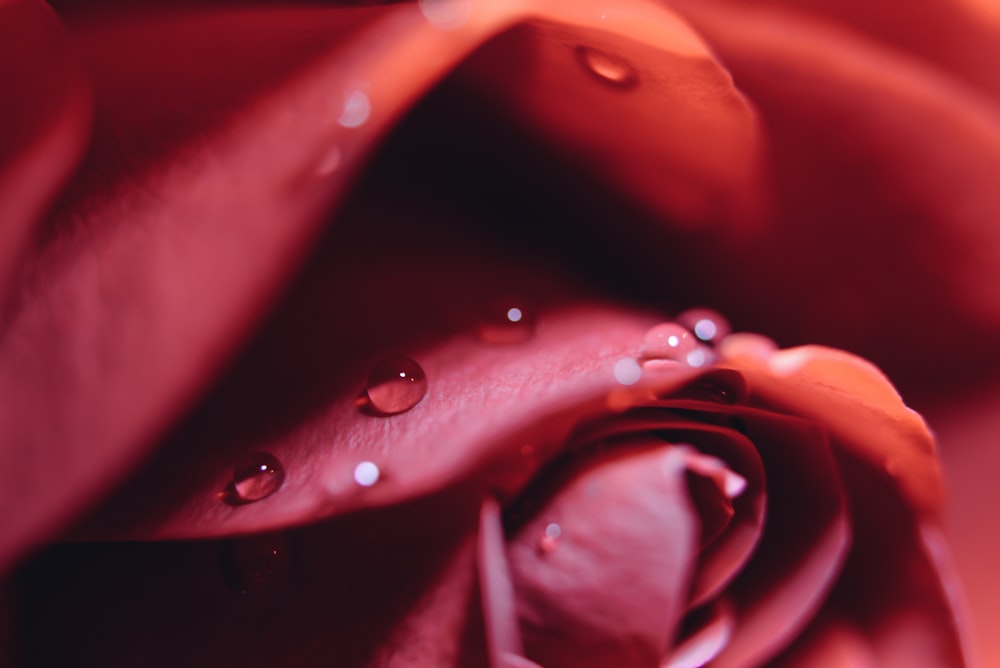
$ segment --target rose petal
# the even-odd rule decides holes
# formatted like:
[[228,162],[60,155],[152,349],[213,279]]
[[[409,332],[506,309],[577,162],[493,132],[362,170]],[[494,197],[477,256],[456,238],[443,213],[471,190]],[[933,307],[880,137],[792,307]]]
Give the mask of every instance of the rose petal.
[[970,665],[962,631],[958,626],[954,608],[955,597],[943,539],[891,488],[889,475],[853,453],[844,451],[838,458],[851,502],[855,541],[841,578],[827,605],[827,611],[839,619],[851,619],[877,665],[926,667]]
[[986,0],[917,0],[909,3],[905,12],[884,4],[858,1],[814,0],[789,2],[785,0],[766,0],[755,3],[761,6],[768,5],[788,14],[810,13],[835,21],[864,34],[875,41],[903,49],[940,66],[996,95],[1000,94],[1000,75],[992,65],[1000,55],[1000,18],[996,4]]
[[[527,656],[545,666],[657,666],[685,606],[689,577],[697,550],[697,519],[687,499],[684,454],[669,445],[650,446],[649,436],[638,445],[618,444],[605,455],[585,460],[583,471],[576,471],[512,538],[509,553]],[[552,525],[559,526],[558,537],[547,533]],[[547,537],[554,542],[550,549],[540,545]]]
[[0,260],[0,299],[6,295],[7,284],[32,228],[74,166],[84,146],[90,119],[90,97],[67,38],[57,18],[44,3],[33,0],[9,0],[0,4],[0,90],[4,91],[0,106]]
[[767,477],[768,515],[763,536],[752,558],[729,589],[737,614],[737,621],[731,641],[712,664],[723,668],[758,664],[775,655],[809,623],[837,579],[851,542],[850,529],[836,464],[824,433],[817,425],[806,420],[747,410],[740,412],[748,437],[759,449]]
[[279,580],[243,594],[226,581],[225,573],[234,566],[226,546],[265,539],[266,534],[221,541],[79,544],[51,548],[22,567],[15,578],[19,629],[14,645],[16,665],[55,665],[62,664],[171,666],[382,665],[408,668],[429,665],[485,665],[475,588],[475,499],[460,492],[386,510],[360,514],[341,523],[320,524],[283,534],[292,554]]
[[994,342],[1000,329],[998,263],[1000,239],[994,220],[1000,197],[991,175],[1000,172],[1000,108],[994,100],[923,62],[825,22],[795,13],[700,1],[676,3],[719,52],[741,90],[758,106],[770,140],[775,214],[770,227],[753,239],[710,234],[700,240],[673,239],[679,261],[663,266],[665,286],[684,282],[689,302],[711,303],[747,328],[782,337],[784,344],[812,341],[855,351],[875,361],[897,379],[939,386],[941,378],[961,379],[995,369],[1000,362]]
[[943,492],[933,437],[922,418],[906,406],[884,375],[871,363],[845,352],[819,346],[805,346],[775,353],[765,362],[755,357],[733,357],[731,364],[745,373],[752,392],[771,405],[780,407],[794,414],[811,418],[827,426],[839,445],[859,454],[875,465],[891,472],[907,497],[923,512],[933,512],[939,507]]
[[[524,22],[537,24],[543,36],[600,27],[599,3],[553,3],[527,7],[504,3],[481,4],[457,30],[440,29],[411,4],[375,8],[229,9],[221,12],[133,15],[96,24],[83,21],[75,26],[98,90],[97,142],[60,219],[50,222],[48,242],[31,259],[0,350],[0,397],[9,410],[0,421],[6,509],[29,497],[32,503],[1,518],[6,528],[0,566],[77,513],[140,459],[159,435],[203,389],[276,294],[319,229],[320,215],[342,196],[376,141],[422,93],[472,50],[505,28]],[[695,86],[704,76],[717,99],[719,131],[739,144],[756,131],[745,108],[701,42],[666,10],[651,3],[638,5],[638,16],[656,16],[659,27],[639,34],[659,51],[696,62],[686,81]],[[699,172],[705,178],[744,161],[726,158]],[[581,71],[575,81],[580,90],[603,90]],[[687,110],[677,120],[700,124],[709,114]],[[615,12],[607,25],[631,25],[630,15]],[[664,92],[662,104],[687,97]],[[624,112],[646,113],[623,101]]]

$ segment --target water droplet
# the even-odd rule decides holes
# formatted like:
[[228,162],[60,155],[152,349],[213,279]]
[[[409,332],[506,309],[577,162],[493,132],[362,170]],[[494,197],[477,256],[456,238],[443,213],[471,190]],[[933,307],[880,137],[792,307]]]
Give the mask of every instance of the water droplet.
[[478,325],[478,334],[480,339],[487,343],[501,345],[521,343],[531,338],[534,331],[535,323],[532,311],[522,303],[514,302],[500,302],[492,307],[490,311],[483,316]]
[[716,344],[731,333],[731,329],[727,320],[719,313],[713,310],[705,308],[695,308],[684,311],[676,317],[676,321],[694,334],[697,339],[705,343]]
[[427,390],[427,380],[423,369],[413,360],[400,356],[395,356],[386,359],[376,365],[369,374],[366,391],[370,407],[380,415],[391,415],[407,411],[421,401]]
[[560,525],[556,523],[550,523],[545,528],[538,545],[538,550],[543,554],[551,553],[557,546],[558,542],[562,535],[562,530]]
[[686,361],[688,355],[700,346],[688,329],[676,323],[663,323],[655,326],[648,331],[644,337],[641,349],[641,356],[647,360],[663,360]]
[[623,358],[617,362],[614,368],[614,376],[617,382],[623,385],[630,386],[636,384],[642,376],[642,370],[639,364],[635,359],[629,358]]
[[243,594],[257,594],[271,590],[284,584],[290,570],[291,558],[291,542],[285,533],[250,536],[232,539],[223,543],[220,555],[221,574],[225,583],[234,590]]
[[587,46],[577,46],[576,55],[579,61],[586,71],[590,73],[604,83],[622,89],[632,88],[638,84],[638,76],[633,66],[621,57]]
[[340,115],[337,122],[343,127],[350,128],[357,128],[367,122],[371,112],[371,103],[369,97],[364,91],[358,90],[354,90],[347,95]]
[[272,455],[265,452],[253,452],[234,469],[233,478],[223,495],[226,501],[233,505],[241,505],[255,502],[264,499],[275,493],[283,484],[285,476],[283,465]]
[[370,461],[365,461],[358,464],[354,470],[354,479],[357,484],[364,487],[369,487],[375,484],[379,480],[381,473],[379,467],[374,463]]

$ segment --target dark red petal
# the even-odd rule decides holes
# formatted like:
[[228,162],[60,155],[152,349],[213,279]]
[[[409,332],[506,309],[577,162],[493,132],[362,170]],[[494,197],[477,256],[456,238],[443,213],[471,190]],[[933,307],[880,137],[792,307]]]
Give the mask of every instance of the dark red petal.
[[90,100],[84,78],[65,33],[57,18],[45,4],[37,0],[8,0],[0,4],[0,98],[0,301],[6,297],[7,284],[32,230],[75,164],[85,144],[90,120]]
[[752,558],[728,591],[735,604],[737,619],[732,639],[712,665],[726,668],[760,664],[781,651],[811,620],[836,582],[851,542],[850,529],[836,463],[824,433],[819,426],[801,419],[748,410],[740,412],[748,436],[759,449],[767,476],[768,515],[762,538]]
[[[872,466],[852,453],[845,451],[838,457],[850,502],[855,541],[841,578],[827,604],[826,611],[836,619],[852,620],[877,666],[927,668],[969,665],[969,656],[956,614],[958,593],[947,554],[947,547],[939,531],[924,521],[892,488],[889,474]],[[798,651],[807,651],[814,633],[806,633]],[[816,630],[821,633],[828,622],[821,619]]]
[[68,663],[109,666],[282,666],[454,665],[481,668],[485,663],[476,592],[474,535],[476,522],[475,498],[456,490],[430,499],[286,532],[282,541],[291,551],[280,578],[243,594],[232,582],[232,555],[245,555],[247,551],[234,548],[245,542],[267,540],[267,533],[219,541],[77,544],[50,548],[17,571],[11,591],[16,601],[18,632],[14,639],[15,665],[58,665]]

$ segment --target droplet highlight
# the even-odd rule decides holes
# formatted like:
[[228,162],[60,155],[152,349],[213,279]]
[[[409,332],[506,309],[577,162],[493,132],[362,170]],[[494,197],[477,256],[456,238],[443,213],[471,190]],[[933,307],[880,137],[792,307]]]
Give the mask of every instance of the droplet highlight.
[[381,476],[381,472],[378,466],[374,463],[370,461],[365,461],[360,463],[355,467],[353,476],[356,483],[363,487],[370,487],[377,483]]
[[634,87],[639,83],[638,75],[634,67],[627,61],[621,57],[589,46],[578,46],[576,50],[576,57],[585,70],[601,82],[616,88],[625,89]]
[[279,490],[283,484],[285,477],[284,468],[278,459],[266,452],[256,452],[250,454],[247,458],[234,468],[233,477],[223,495],[224,499],[232,505],[242,505],[262,500],[270,496]]
[[549,523],[545,528],[538,544],[538,550],[543,554],[551,553],[557,546],[558,542],[562,535],[562,529],[560,525],[556,523]]
[[347,128],[356,128],[366,123],[370,116],[371,112],[371,101],[367,94],[361,90],[354,90],[347,95],[340,114],[337,121],[340,126]]
[[220,554],[220,565],[223,581],[232,589],[244,595],[259,594],[279,588],[284,585],[289,574],[292,558],[291,541],[285,533],[276,533],[231,539],[223,543]]
[[424,370],[413,360],[402,356],[395,356],[386,359],[376,365],[369,374],[366,391],[369,406],[375,413],[385,416],[397,414],[410,410],[422,400],[426,393],[428,384]]
[[502,302],[495,305],[481,317],[477,328],[478,336],[483,342],[496,345],[506,345],[522,343],[530,339],[534,333],[535,321],[532,310],[523,303],[513,302]]
[[687,356],[700,346],[690,331],[682,325],[675,323],[662,323],[653,327],[645,334],[641,348],[641,355],[646,360],[667,360],[687,362]]
[[695,308],[684,311],[676,317],[676,322],[690,330],[699,341],[714,345],[718,343],[731,333],[731,327],[726,318],[716,311],[705,308]]

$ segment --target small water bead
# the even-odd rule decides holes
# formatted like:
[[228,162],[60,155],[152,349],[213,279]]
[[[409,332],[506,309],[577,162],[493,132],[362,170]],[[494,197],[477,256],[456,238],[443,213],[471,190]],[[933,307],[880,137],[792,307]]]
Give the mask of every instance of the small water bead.
[[421,401],[426,393],[428,385],[424,371],[414,360],[400,356],[394,356],[386,359],[377,364],[370,373],[367,381],[366,392],[369,404],[372,410],[381,415],[394,415],[411,409]]
[[562,530],[560,525],[556,523],[549,523],[545,528],[538,545],[538,550],[543,554],[551,553],[557,546],[558,542],[562,535]]
[[522,303],[510,301],[496,304],[481,318],[477,328],[479,338],[486,343],[498,345],[505,345],[521,343],[531,338],[534,332],[535,320],[531,309]]
[[632,88],[638,84],[638,76],[634,67],[620,56],[586,46],[577,46],[576,51],[576,57],[585,70],[606,84],[623,89]]
[[659,324],[653,327],[645,334],[641,349],[641,356],[647,360],[662,360],[687,361],[688,355],[699,348],[699,343],[688,329],[679,324],[671,322]]
[[731,333],[731,328],[727,320],[719,312],[706,308],[695,308],[684,311],[676,317],[676,322],[691,331],[697,339],[705,343],[717,344]]
[[233,470],[233,478],[223,495],[226,501],[233,505],[241,505],[255,502],[270,496],[280,489],[285,479],[284,468],[278,459],[266,452],[253,452]]
[[365,461],[358,464],[354,470],[354,479],[357,484],[364,487],[369,487],[374,485],[380,479],[381,473],[379,467],[374,463],[370,461]]
[[285,533],[278,533],[236,538],[223,543],[220,553],[220,565],[222,578],[227,585],[236,591],[245,595],[262,593],[280,586],[285,582],[289,573],[292,558],[291,541]]

